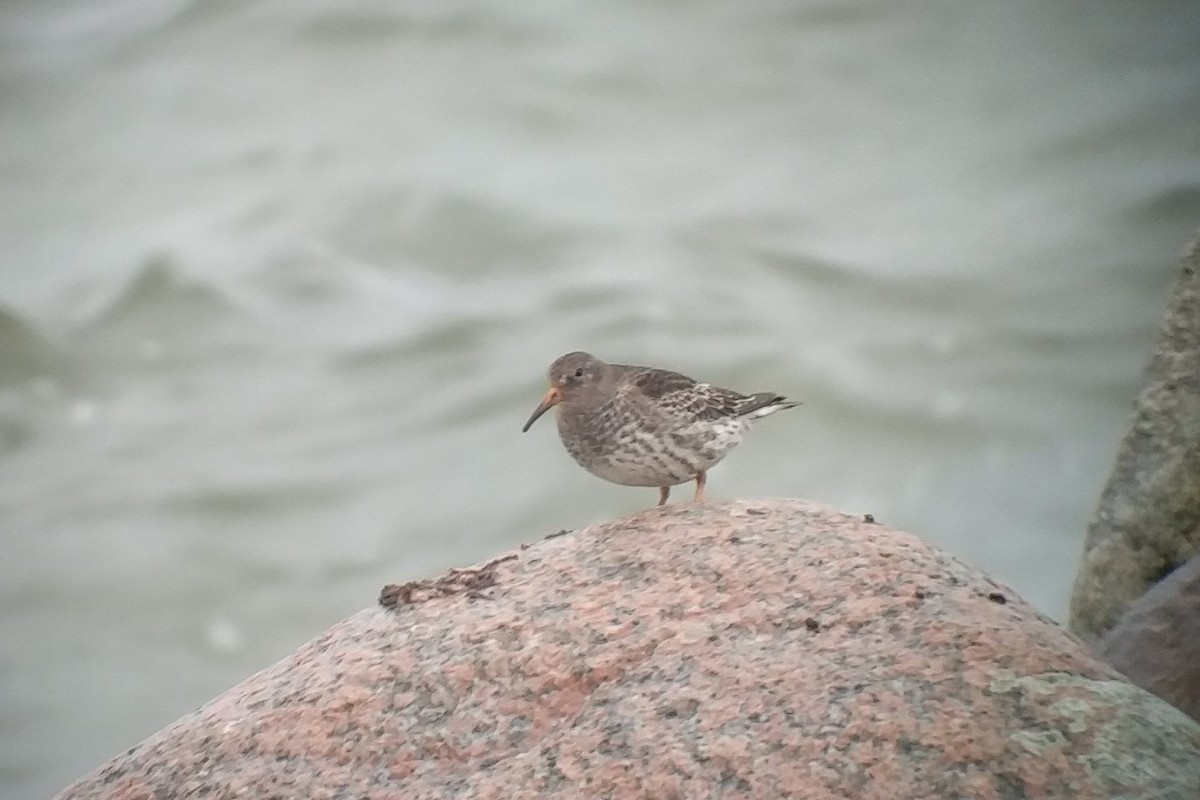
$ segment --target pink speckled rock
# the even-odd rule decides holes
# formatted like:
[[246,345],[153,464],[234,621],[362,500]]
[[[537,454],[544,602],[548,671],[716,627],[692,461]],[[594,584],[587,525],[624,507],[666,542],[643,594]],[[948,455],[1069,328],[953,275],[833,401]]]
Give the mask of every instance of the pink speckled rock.
[[977,800],[1200,797],[1200,725],[1088,655],[1078,642],[1007,589],[903,533],[792,500],[669,506],[541,542],[482,567],[384,590],[380,607],[360,613],[69,787],[62,798],[671,798],[970,798]]

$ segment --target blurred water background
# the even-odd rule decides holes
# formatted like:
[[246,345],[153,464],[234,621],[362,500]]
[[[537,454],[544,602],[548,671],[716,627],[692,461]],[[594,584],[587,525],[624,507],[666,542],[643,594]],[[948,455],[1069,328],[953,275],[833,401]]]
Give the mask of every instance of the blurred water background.
[[479,561],[550,532],[621,516],[653,504],[655,491],[610,486],[573,467],[549,423],[518,433],[545,387],[543,370],[558,353],[586,348],[610,360],[666,366],[746,391],[776,390],[806,404],[768,421],[710,477],[712,497],[802,496],[911,530],[1009,583],[1049,614],[1062,619],[1087,517],[1110,467],[1180,252],[1200,220],[1200,5],[1189,2],[658,2],[547,2],[327,0],[5,0],[0,18],[0,796],[43,797],[374,600],[381,585]]

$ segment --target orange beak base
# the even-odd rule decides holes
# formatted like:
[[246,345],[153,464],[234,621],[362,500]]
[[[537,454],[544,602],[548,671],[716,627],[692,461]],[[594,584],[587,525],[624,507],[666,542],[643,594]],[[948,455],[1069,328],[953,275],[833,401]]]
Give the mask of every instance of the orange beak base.
[[552,407],[561,401],[561,395],[557,387],[552,386],[546,393],[537,407],[522,428],[523,433],[527,431],[537,420],[541,416]]

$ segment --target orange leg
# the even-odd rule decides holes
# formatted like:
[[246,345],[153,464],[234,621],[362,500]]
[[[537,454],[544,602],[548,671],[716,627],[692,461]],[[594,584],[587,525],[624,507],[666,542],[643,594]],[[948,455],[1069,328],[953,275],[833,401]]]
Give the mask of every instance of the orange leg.
[[659,499],[658,506],[665,505],[668,499],[670,491],[670,486],[663,486],[659,488]]
[[706,472],[702,471],[698,473],[696,480],[696,488],[694,502],[702,502],[704,498],[704,491],[706,484]]

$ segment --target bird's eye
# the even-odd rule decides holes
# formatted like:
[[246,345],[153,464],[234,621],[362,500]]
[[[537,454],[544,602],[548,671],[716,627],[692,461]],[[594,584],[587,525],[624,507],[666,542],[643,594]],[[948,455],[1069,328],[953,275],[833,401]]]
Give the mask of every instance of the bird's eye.
[[583,377],[584,373],[583,368],[577,368],[574,372],[574,377],[579,378]]

